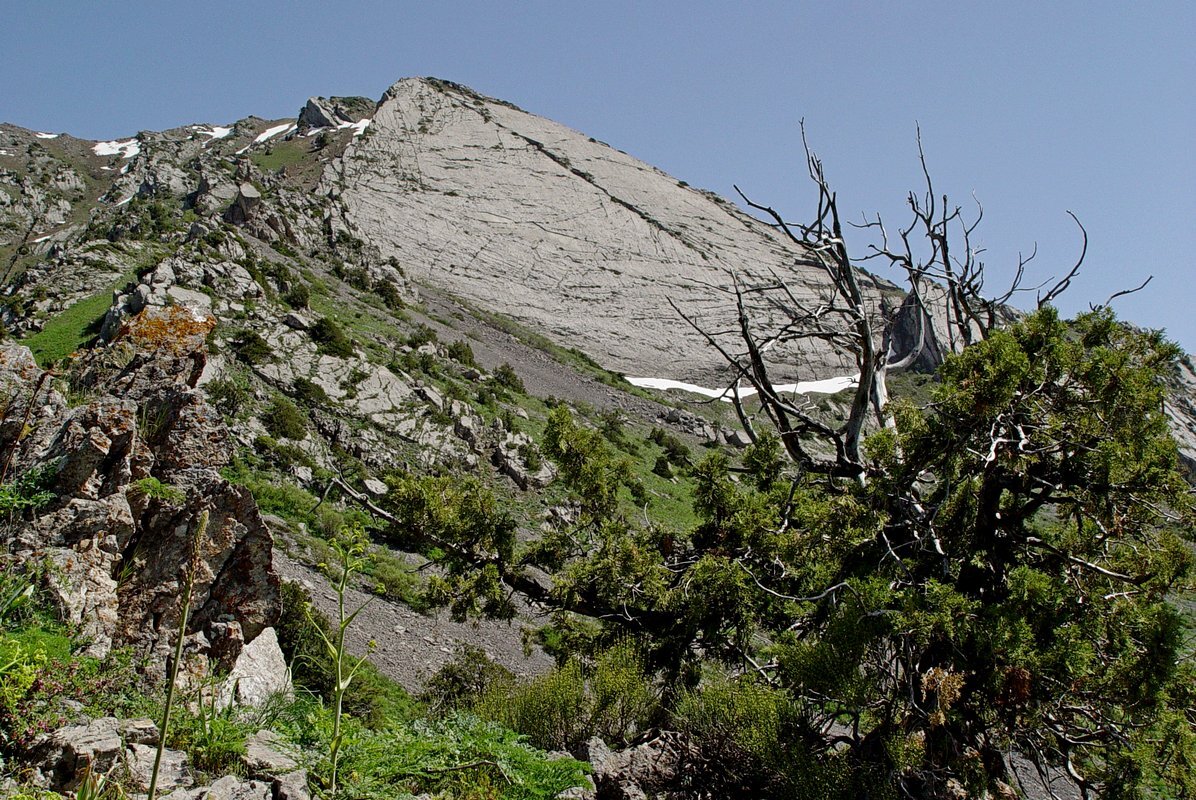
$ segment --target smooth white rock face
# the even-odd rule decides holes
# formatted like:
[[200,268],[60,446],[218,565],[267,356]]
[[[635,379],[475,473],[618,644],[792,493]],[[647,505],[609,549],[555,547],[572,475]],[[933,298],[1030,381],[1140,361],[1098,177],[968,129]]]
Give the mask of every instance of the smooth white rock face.
[[[737,316],[731,273],[749,286],[784,279],[798,300],[817,305],[828,282],[821,268],[797,263],[810,255],[726,201],[690,188],[657,169],[561,125],[451,87],[413,78],[394,85],[378,109],[366,135],[353,141],[335,172],[326,172],[322,190],[338,192],[346,212],[332,222],[376,244],[417,280],[441,286],[485,308],[514,318],[618,371],[716,384],[725,373],[720,356],[673,310],[670,300],[709,330],[729,331]],[[774,377],[781,382],[854,372],[855,364],[818,344],[800,352],[778,348],[769,357],[787,367]],[[747,298],[762,326],[771,314],[757,295]],[[720,337],[733,349],[735,336]]]
[[220,703],[225,706],[233,702],[243,706],[260,707],[273,695],[291,692],[290,674],[274,628],[265,628],[261,633],[243,648],[221,688]]

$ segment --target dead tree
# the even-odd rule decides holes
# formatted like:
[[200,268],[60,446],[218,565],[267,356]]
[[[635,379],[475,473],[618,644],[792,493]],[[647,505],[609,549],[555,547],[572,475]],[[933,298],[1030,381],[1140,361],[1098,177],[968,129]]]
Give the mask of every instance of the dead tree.
[[[737,388],[746,379],[760,398],[762,412],[777,431],[788,455],[802,470],[864,480],[868,470],[860,448],[867,424],[883,428],[895,425],[889,409],[888,374],[911,367],[935,334],[933,319],[944,318],[945,350],[952,353],[986,337],[1011,315],[1007,305],[1017,292],[1039,290],[1038,305],[1048,304],[1069,286],[1083,262],[1088,240],[1082,224],[1083,247],[1079,258],[1066,275],[1043,292],[1043,287],[1022,288],[1026,266],[1035,256],[1020,257],[1008,289],[992,297],[985,297],[985,268],[971,239],[984,214],[979,202],[973,219],[966,218],[963,209],[936,195],[918,132],[919,158],[925,180],[923,195],[911,191],[907,198],[912,218],[892,242],[880,215],[850,227],[877,232],[880,240],[858,258],[849,252],[836,195],[826,178],[821,160],[808,146],[803,125],[802,136],[809,176],[818,191],[817,208],[811,223],[788,222],[774,208],[754,202],[736,187],[745,204],[767,216],[774,228],[800,248],[794,266],[819,268],[828,278],[827,290],[816,306],[801,302],[778,275],[768,284],[746,287],[731,276],[737,307],[737,336],[744,349],[734,352],[694,317],[672,306],[735,369],[727,391],[748,436],[755,442],[757,435]],[[809,408],[777,391],[764,353],[778,344],[814,340],[853,359],[860,375],[845,422],[836,427],[812,413]],[[864,291],[863,264],[875,259],[900,269],[909,292],[906,302],[917,323],[913,343],[905,353],[894,352],[895,311]],[[756,332],[745,298],[759,296],[788,319],[766,336]],[[813,435],[834,447],[833,459],[815,457],[804,442]],[[942,310],[926,295],[929,289],[943,293]]]

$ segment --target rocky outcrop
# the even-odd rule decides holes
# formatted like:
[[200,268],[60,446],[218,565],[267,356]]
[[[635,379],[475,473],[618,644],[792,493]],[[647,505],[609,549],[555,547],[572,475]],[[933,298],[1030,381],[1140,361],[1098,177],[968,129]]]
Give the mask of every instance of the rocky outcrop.
[[[645,741],[622,750],[612,751],[599,737],[588,740],[574,756],[591,763],[593,790],[572,790],[570,796],[585,800],[646,800],[650,797],[693,797],[692,775],[687,774],[687,765],[692,761],[696,750],[685,734],[663,731]],[[707,796],[702,792],[695,796]]]
[[298,125],[302,128],[313,128],[336,127],[346,122],[354,121],[346,110],[327,98],[319,97],[311,97],[300,111],[298,118]]
[[[67,726],[52,733],[32,749],[29,760],[33,766],[37,782],[41,785],[56,791],[74,791],[90,774],[104,775],[129,761],[136,761],[137,748],[148,748],[157,744],[158,734],[157,726],[150,720],[120,720],[109,717],[89,721],[84,725]],[[176,758],[167,763],[167,788],[177,785],[189,785],[180,769],[170,768],[177,764],[181,767],[181,759]]]
[[1191,482],[1196,483],[1196,374],[1190,357],[1185,356],[1180,362],[1168,386],[1168,399],[1163,409],[1171,421],[1171,431],[1177,442],[1181,464]]
[[194,387],[207,361],[203,343],[214,322],[182,307],[148,308],[126,322],[112,344],[81,357],[68,379],[84,402],[70,407],[22,346],[0,345],[0,385],[9,400],[0,427],[0,454],[8,477],[36,475],[53,498],[2,532],[7,551],[18,561],[46,563],[47,587],[64,618],[80,626],[92,655],[102,656],[114,645],[131,645],[161,664],[179,626],[183,567],[191,561],[193,529],[202,509],[212,514],[206,535],[200,543],[188,635],[189,670],[194,674],[233,668],[245,645],[273,625],[279,610],[278,581],[271,568],[272,539],[249,492],[222,479],[218,470],[229,462],[230,439],[222,420]]
[[[341,161],[326,170],[320,189],[339,197],[330,224],[355,233],[401,263],[407,274],[518,320],[564,344],[577,347],[607,367],[630,374],[694,380],[722,372],[722,365],[707,343],[680,319],[670,300],[714,331],[734,328],[735,297],[723,290],[732,272],[749,285],[784,278],[797,299],[816,306],[827,285],[824,272],[779,233],[716,196],[692,189],[657,169],[561,125],[442,81],[409,78],[390,87],[374,115],[369,136],[353,139]],[[801,351],[778,349],[772,353],[785,368],[778,380],[826,378],[856,369],[826,347]],[[752,309],[762,323],[776,313],[761,301]],[[873,295],[896,289],[866,277]]]

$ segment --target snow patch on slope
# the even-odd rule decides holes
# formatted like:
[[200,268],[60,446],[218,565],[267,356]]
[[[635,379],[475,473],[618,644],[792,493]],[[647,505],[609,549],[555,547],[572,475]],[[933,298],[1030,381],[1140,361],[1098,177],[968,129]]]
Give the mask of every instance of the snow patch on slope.
[[[714,389],[680,381],[664,378],[626,377],[627,382],[637,387],[663,390],[677,389],[727,402],[731,401],[736,392],[741,399],[757,394],[756,389],[748,387],[732,389]],[[777,385],[773,387],[779,394],[834,394],[858,385],[858,374],[819,380]]]
[[140,153],[140,144],[137,139],[131,139],[126,141],[108,141],[96,143],[93,147],[93,152],[99,156],[106,156],[121,155],[126,159],[131,159]]
[[191,126],[195,132],[209,136],[210,140],[221,139],[228,137],[233,131],[232,126]]
[[39,139],[46,139],[46,140],[58,138],[61,134],[53,133],[35,132],[35,136]]

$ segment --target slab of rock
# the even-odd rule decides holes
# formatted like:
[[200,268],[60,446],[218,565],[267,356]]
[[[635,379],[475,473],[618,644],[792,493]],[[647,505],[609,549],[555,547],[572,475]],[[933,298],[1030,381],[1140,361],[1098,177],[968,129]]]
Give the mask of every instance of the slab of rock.
[[[129,746],[125,754],[125,767],[127,774],[127,787],[143,791],[148,790],[152,775],[157,749],[156,745],[134,743]],[[157,788],[164,792],[180,788],[190,787],[193,783],[187,769],[187,755],[183,752],[166,748],[163,753],[159,769]]]
[[308,775],[306,770],[299,769],[276,778],[272,781],[273,800],[311,800],[311,795],[308,789]]
[[32,748],[30,760],[40,778],[40,783],[56,791],[71,791],[90,773],[101,774],[109,772],[124,758],[127,746],[143,746],[156,745],[157,729],[151,720],[122,720],[106,717],[83,724],[58,729]]
[[292,689],[289,670],[273,627],[266,628],[250,642],[242,647],[231,670],[222,686],[220,700],[225,707],[233,703],[243,706],[261,707],[272,697],[289,694]]
[[298,770],[299,766],[295,759],[286,753],[287,746],[276,733],[268,730],[260,730],[246,740],[246,753],[243,760],[250,777],[262,779],[272,779],[287,775]]

